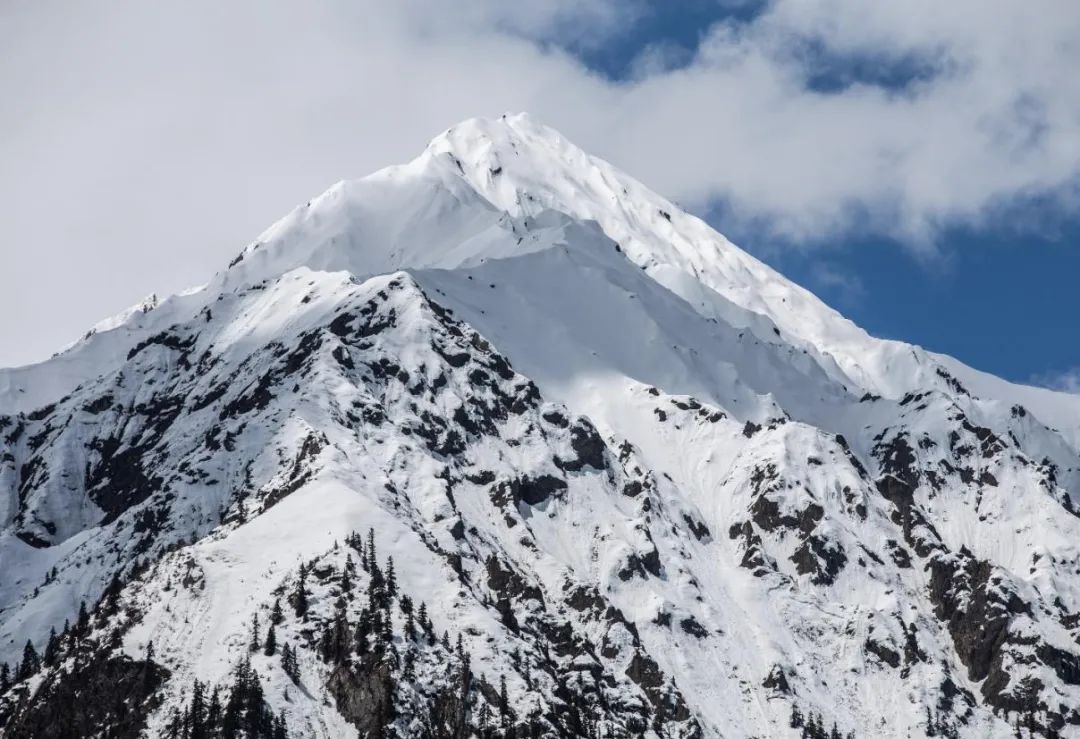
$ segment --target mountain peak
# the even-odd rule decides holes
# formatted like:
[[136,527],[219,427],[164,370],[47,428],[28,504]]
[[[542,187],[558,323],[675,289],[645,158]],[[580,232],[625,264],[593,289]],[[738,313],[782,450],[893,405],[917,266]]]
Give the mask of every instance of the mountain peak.
[[874,339],[676,205],[525,115],[466,121],[438,136],[414,161],[333,186],[277,222],[202,288],[131,310],[44,364],[0,372],[0,558],[11,577],[0,578],[0,662],[18,665],[0,675],[0,734],[15,738],[64,735],[225,735],[241,704],[252,735],[335,736],[642,736],[654,739],[842,734],[983,737],[1012,735],[1014,723],[1047,737],[1080,723],[1080,577],[1080,408],[1073,397],[1011,385],[910,345]]

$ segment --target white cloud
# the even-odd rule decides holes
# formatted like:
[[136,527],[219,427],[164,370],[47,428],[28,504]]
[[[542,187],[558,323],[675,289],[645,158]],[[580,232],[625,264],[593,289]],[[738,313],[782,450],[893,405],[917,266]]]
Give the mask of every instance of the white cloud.
[[822,262],[817,262],[810,270],[810,278],[815,285],[832,292],[840,303],[849,305],[859,303],[865,296],[866,292],[865,287],[857,275],[842,271]]
[[[198,282],[271,221],[331,182],[412,157],[437,132],[462,118],[525,109],[664,193],[695,206],[723,198],[730,213],[797,241],[841,236],[856,220],[928,251],[941,224],[979,221],[1015,197],[1042,196],[1076,208],[1080,168],[1080,7],[1071,0],[1043,0],[1023,4],[969,0],[867,4],[858,0],[776,0],[749,25],[717,25],[688,64],[672,69],[671,56],[654,50],[638,64],[632,82],[612,83],[590,72],[550,41],[582,49],[619,37],[644,11],[644,0],[544,0],[534,3],[462,0],[228,2],[94,3],[13,0],[0,8],[0,89],[6,104],[0,120],[0,257],[0,315],[21,317],[0,323],[0,365],[38,358],[80,333],[85,325],[154,291],[166,293]],[[825,95],[807,87],[808,49],[878,61],[916,60],[936,73],[899,92],[856,83]]]
[[1080,394],[1080,366],[1058,372],[1050,372],[1037,375],[1030,379],[1032,384],[1067,393]]

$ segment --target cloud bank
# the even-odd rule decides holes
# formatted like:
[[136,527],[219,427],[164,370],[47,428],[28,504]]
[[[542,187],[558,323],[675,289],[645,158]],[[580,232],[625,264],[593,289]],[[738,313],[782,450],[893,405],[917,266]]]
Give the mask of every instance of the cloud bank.
[[1076,210],[1080,188],[1080,6],[1071,0],[866,3],[856,0],[787,0],[732,6],[733,15],[701,30],[700,44],[688,53],[673,53],[662,41],[641,50],[628,80],[612,81],[582,66],[578,52],[612,43],[650,19],[645,0],[546,0],[512,4],[495,0],[293,1],[67,3],[13,0],[0,11],[0,86],[7,104],[0,123],[0,221],[3,226],[0,314],[19,319],[0,323],[0,365],[39,359],[95,321],[155,290],[167,293],[200,281],[271,221],[332,182],[413,157],[434,134],[462,118],[526,109],[582,145],[693,209],[721,201],[729,216],[794,243],[814,243],[858,230],[880,232],[928,252],[943,225],[982,223],[1013,203],[1036,199],[1066,213]]

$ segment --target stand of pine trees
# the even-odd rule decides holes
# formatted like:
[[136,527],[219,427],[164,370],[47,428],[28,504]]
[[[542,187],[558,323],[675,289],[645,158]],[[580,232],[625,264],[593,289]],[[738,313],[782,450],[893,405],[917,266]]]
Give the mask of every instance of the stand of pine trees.
[[[66,622],[58,633],[53,627],[41,653],[29,640],[24,646],[21,660],[13,667],[0,665],[0,734],[7,739],[47,739],[76,736],[108,736],[114,739],[140,736],[148,715],[160,705],[159,692],[170,672],[154,662],[151,644],[143,659],[133,659],[118,652],[123,633],[133,619],[133,614],[120,610],[121,578],[115,574],[92,609],[81,603],[74,625]],[[146,567],[137,563],[128,574],[136,578]],[[32,679],[38,680],[32,694],[29,686]]]
[[197,680],[193,681],[190,699],[185,706],[174,710],[165,730],[167,739],[288,739],[288,729],[283,711],[275,716],[265,700],[259,676],[245,657],[234,669],[232,683],[224,694],[216,686],[207,696],[207,686]]

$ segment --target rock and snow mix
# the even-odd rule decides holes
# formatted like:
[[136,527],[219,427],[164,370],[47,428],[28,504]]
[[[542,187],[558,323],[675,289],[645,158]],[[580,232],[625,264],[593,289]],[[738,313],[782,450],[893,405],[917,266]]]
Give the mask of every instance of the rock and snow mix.
[[334,187],[273,226],[201,289],[139,305],[42,364],[0,373],[0,736],[556,736],[667,737],[1080,736],[1080,398],[1009,384],[917,347],[874,339],[677,207],[523,115],[465,122],[436,138],[414,162]]

